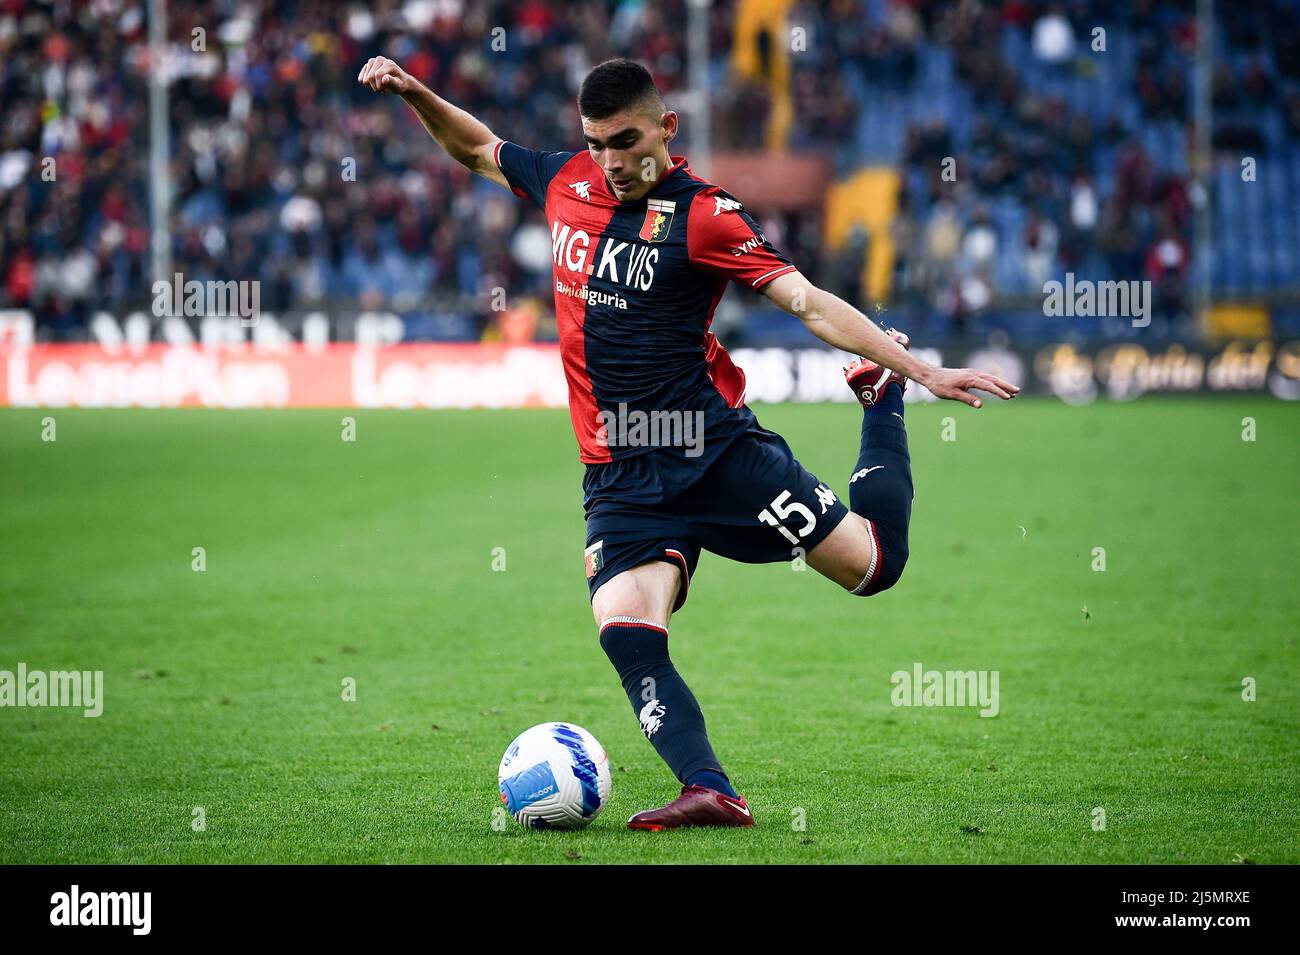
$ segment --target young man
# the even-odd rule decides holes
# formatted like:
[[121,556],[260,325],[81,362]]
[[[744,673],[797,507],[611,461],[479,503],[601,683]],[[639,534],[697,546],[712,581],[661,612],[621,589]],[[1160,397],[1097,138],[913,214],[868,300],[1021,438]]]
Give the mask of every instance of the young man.
[[[601,646],[615,667],[647,738],[684,786],[680,796],[665,806],[633,815],[628,827],[655,831],[682,826],[751,826],[751,810],[733,788],[710,744],[699,705],[668,656],[669,616],[683,605],[701,549],[750,563],[784,561],[806,554],[806,563],[856,596],[876,594],[897,582],[904,568],[913,491],[901,396],[909,378],[938,396],[981,407],[976,388],[1009,400],[1019,387],[975,370],[934,368],[909,355],[906,335],[883,332],[852,306],[809,283],[763,236],[752,218],[730,194],[692,174],[685,159],[668,154],[679,125],[644,68],[628,60],[611,60],[594,68],[583,82],[578,102],[586,151],[540,152],[501,140],[475,118],[435,95],[388,58],[369,59],[357,79],[374,90],[400,95],[451,158],[543,208],[552,230],[556,310],[573,425],[585,465],[586,569]],[[849,485],[849,507],[797,461],[781,436],[762,428],[744,402],[744,377],[708,329],[729,279],[745,284],[803,320],[813,334],[835,347],[866,356],[846,369],[846,379],[864,407],[858,457]]]

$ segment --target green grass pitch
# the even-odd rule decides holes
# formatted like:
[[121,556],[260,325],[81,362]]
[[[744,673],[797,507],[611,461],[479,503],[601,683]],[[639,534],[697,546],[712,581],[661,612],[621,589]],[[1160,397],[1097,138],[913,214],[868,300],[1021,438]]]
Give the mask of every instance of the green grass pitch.
[[[72,709],[0,708],[0,862],[541,862],[567,864],[638,862],[1300,862],[1299,406],[1254,398],[1154,399],[1077,408],[1030,398],[973,411],[954,404],[908,408],[916,487],[909,567],[899,587],[876,599],[854,599],[810,570],[736,564],[705,554],[686,608],[671,621],[673,657],[701,701],[717,752],[756,813],[753,831],[627,832],[625,818],[674,796],[678,787],[644,738],[596,638],[583,575],[580,469],[566,411],[274,411],[6,409],[0,412],[0,668],[104,670],[104,714],[93,720]],[[552,718],[579,722],[603,741],[613,764],[613,799],[590,829],[576,834],[493,828],[497,761],[514,734]],[[763,424],[784,434],[803,462],[842,494],[856,454],[858,416],[852,406],[757,406]],[[927,669],[998,670],[1001,712],[892,706],[890,674],[919,662]],[[356,442],[340,440],[343,416],[356,417]],[[55,418],[57,441],[41,441],[44,417]],[[956,441],[942,441],[943,417],[956,419]],[[1257,440],[1242,441],[1244,417],[1256,419]],[[206,571],[192,570],[192,548],[205,548]],[[1242,700],[1245,677],[1256,680],[1257,700]],[[347,677],[356,680],[356,702],[341,699]],[[1105,548],[1105,571],[1093,571],[1095,547]],[[505,571],[493,571],[494,548],[504,548]]]

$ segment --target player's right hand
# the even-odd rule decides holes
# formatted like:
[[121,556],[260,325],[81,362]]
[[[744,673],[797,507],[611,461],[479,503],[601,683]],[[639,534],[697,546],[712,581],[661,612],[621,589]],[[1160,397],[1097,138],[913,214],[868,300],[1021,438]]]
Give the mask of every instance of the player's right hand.
[[385,57],[373,57],[364,65],[357,78],[359,83],[369,86],[373,91],[392,93],[400,95],[408,89],[413,80],[395,62]]

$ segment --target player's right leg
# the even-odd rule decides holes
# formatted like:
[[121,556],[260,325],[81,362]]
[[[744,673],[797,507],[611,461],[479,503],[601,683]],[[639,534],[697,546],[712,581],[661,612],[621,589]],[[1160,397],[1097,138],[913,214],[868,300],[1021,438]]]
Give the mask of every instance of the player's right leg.
[[671,614],[682,605],[700,550],[690,539],[654,536],[653,529],[668,530],[674,518],[664,510],[649,514],[634,508],[619,509],[616,516],[598,505],[588,517],[587,569],[600,644],[618,674],[644,735],[684,787],[679,796],[663,807],[635,814],[629,821],[629,828],[654,831],[685,826],[750,826],[754,822],[744,798],[736,793],[711,746],[700,705],[668,655],[668,625]]

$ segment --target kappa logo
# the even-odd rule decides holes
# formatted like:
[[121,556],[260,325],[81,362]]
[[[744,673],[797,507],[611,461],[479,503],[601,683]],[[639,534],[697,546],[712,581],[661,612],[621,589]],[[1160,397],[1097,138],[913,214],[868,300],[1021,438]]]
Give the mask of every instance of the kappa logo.
[[569,184],[569,188],[573,189],[578,196],[585,201],[589,201],[590,180],[584,180],[575,182]]
[[850,484],[854,483],[859,479],[864,477],[875,470],[883,469],[884,465],[877,465],[857,471],[850,480]]
[[639,718],[642,730],[648,740],[662,725],[663,718],[666,714],[666,707],[657,699],[653,699],[640,710]]
[[713,214],[715,217],[723,212],[735,211],[742,208],[742,203],[734,199],[727,198],[722,196],[715,196],[715,208]]

